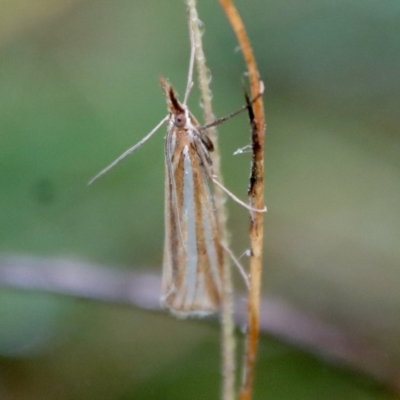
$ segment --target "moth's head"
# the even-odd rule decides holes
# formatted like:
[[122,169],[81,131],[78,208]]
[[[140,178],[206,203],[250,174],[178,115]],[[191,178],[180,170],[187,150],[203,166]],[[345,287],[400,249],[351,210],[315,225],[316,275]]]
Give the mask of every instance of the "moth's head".
[[186,113],[180,113],[176,115],[173,115],[173,122],[176,127],[180,128],[185,126],[187,122],[187,118],[185,114]]
[[160,75],[160,83],[163,90],[166,96],[168,109],[170,113],[173,124],[178,127],[183,127],[186,125],[189,114],[186,106],[180,103],[172,86]]

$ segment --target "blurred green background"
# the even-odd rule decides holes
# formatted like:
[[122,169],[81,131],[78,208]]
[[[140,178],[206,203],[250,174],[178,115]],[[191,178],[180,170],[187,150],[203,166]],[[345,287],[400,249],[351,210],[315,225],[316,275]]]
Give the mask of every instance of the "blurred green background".
[[[268,124],[266,154],[267,204],[264,273],[264,291],[294,304],[299,309],[364,340],[386,353],[400,369],[400,118],[400,2],[369,0],[338,1],[237,0],[266,85],[265,100]],[[87,180],[148,132],[166,113],[165,100],[158,84],[158,75],[165,75],[183,96],[188,64],[189,46],[184,1],[126,0],[0,0],[0,254],[63,257],[88,260],[106,265],[159,272],[162,258],[164,170],[162,130],[138,151],[90,188]],[[135,308],[4,288],[0,290],[0,399],[218,399],[220,388],[219,326],[201,321],[178,321],[167,315],[142,311]],[[384,399],[395,398],[372,379],[343,370],[267,336],[261,341],[255,399]],[[245,68],[233,34],[217,1],[199,1],[199,14],[205,24],[204,45],[211,73],[215,115],[225,115],[243,104],[242,83]],[[235,150],[249,143],[249,127],[245,114],[219,127],[225,185],[240,197],[245,198],[249,172],[249,154],[231,156]],[[248,215],[240,206],[228,202],[233,250],[240,255],[248,246]],[[201,116],[198,91],[194,90],[189,103],[196,115]]]

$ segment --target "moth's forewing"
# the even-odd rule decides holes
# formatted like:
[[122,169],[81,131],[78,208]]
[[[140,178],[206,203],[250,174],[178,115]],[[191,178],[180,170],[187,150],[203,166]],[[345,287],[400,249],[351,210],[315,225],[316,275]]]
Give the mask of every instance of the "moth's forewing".
[[166,221],[162,292],[162,303],[178,316],[205,315],[218,311],[221,302],[222,282],[223,251],[220,242],[214,208],[208,184],[211,165],[204,165],[209,160],[208,151],[197,132],[192,125],[179,128],[170,125],[166,140]]

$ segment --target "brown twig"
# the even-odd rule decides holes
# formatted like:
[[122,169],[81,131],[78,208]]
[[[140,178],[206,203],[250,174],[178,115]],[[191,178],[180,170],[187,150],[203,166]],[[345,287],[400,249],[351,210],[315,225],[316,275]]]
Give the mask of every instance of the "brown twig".
[[[240,393],[240,400],[250,400],[252,395],[252,389],[254,377],[254,369],[258,344],[259,328],[260,298],[262,262],[263,228],[263,213],[254,213],[251,218],[250,229],[251,256],[250,261],[250,288],[248,302],[248,329],[246,339],[246,347],[243,365],[243,380]],[[265,123],[264,111],[262,97],[253,104],[254,116],[254,128],[252,134],[253,158],[250,186],[248,194],[253,207],[261,210],[264,206],[264,157]],[[242,21],[238,12],[231,0],[219,0],[236,35],[248,69],[252,97],[256,98],[263,89],[253,52]]]

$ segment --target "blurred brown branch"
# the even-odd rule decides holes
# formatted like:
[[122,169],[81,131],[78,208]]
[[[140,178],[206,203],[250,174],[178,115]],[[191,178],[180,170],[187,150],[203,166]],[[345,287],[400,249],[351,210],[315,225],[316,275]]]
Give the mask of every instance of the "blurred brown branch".
[[[109,268],[76,260],[15,256],[0,256],[0,287],[48,292],[92,300],[133,305],[140,308],[159,311],[159,289],[161,284],[159,275],[145,272],[136,272],[115,268]],[[272,296],[263,296],[261,300],[260,329],[263,334],[269,334],[306,350],[333,363],[371,376],[400,395],[400,367],[384,352],[372,346],[363,339],[349,335],[337,328],[298,310],[286,301]],[[236,297],[235,320],[239,326],[247,322],[247,306],[244,295]]]

